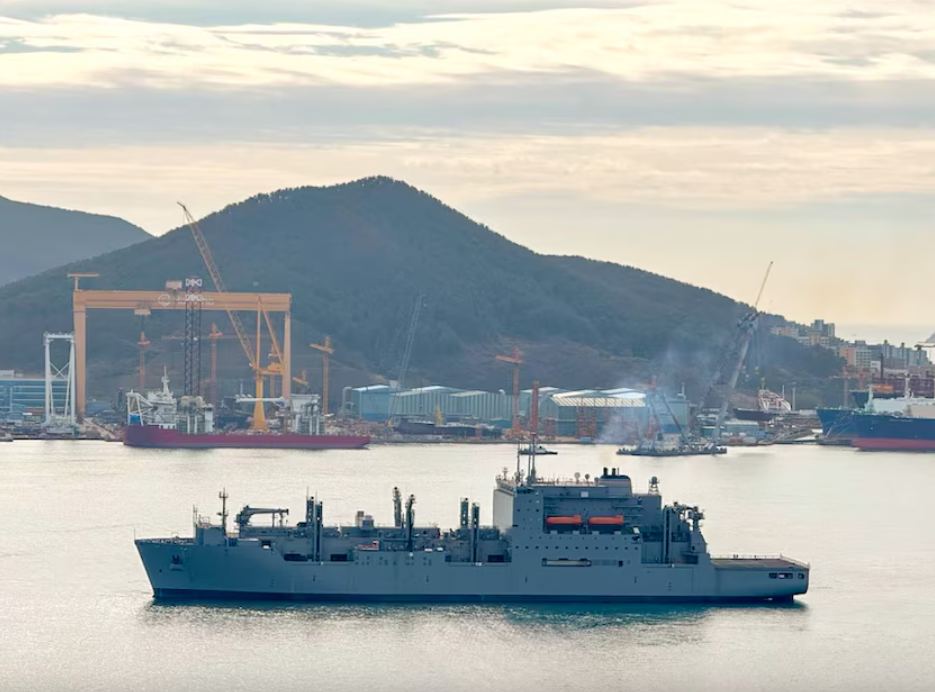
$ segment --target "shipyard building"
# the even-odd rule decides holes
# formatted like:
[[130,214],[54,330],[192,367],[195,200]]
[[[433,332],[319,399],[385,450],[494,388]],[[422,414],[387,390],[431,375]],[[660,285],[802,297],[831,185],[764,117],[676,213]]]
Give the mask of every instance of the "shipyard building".
[[[46,398],[45,387],[45,378],[29,376],[9,370],[0,370],[0,419],[9,422],[18,422],[25,419],[41,419],[45,409]],[[66,397],[67,382],[63,380],[53,380],[52,384],[54,400],[60,406]]]
[[[544,436],[570,437],[585,439],[620,441],[634,431],[646,430],[654,424],[666,432],[677,432],[679,428],[687,429],[690,416],[689,402],[682,396],[671,397],[629,388],[568,390],[543,386],[539,391],[539,432]],[[389,418],[432,421],[442,419],[447,423],[477,424],[490,425],[505,429],[511,426],[513,405],[512,396],[504,391],[492,392],[459,389],[445,386],[431,386],[412,389],[400,389],[387,385],[373,385],[359,388],[345,388],[342,397],[342,407],[347,414],[371,421],[385,421]],[[522,390],[519,399],[519,411],[525,427],[529,421],[533,390]]]

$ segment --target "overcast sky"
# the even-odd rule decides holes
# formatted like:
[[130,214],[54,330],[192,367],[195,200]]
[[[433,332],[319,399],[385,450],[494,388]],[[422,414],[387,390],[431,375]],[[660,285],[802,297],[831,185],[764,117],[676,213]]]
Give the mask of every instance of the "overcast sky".
[[935,323],[928,282],[935,267],[935,10],[930,0],[458,0],[0,0],[0,196],[117,215],[158,234],[180,224],[177,198],[201,215],[261,191],[308,184],[328,184],[376,174],[392,175],[424,189],[499,232],[540,252],[583,255],[643,267],[751,302],[769,259],[776,262],[764,307],[802,321],[822,316],[861,336],[859,325],[891,325],[894,340],[923,338]]

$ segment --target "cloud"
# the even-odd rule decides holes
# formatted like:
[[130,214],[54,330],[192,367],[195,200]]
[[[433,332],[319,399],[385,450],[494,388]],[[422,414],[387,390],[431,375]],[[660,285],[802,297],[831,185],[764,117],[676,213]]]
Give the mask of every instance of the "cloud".
[[[0,148],[0,190],[12,197],[29,190],[29,197],[74,206],[74,199],[104,199],[109,212],[124,215],[155,233],[169,228],[176,213],[171,203],[179,194],[205,198],[197,207],[207,211],[261,191],[310,184],[328,184],[382,172],[430,189],[456,204],[529,196],[574,198],[584,205],[602,201],[673,208],[766,210],[817,201],[899,194],[935,195],[935,130],[884,130],[786,131],[763,128],[643,128],[599,135],[547,135],[467,137],[430,131],[359,142],[340,140],[317,145],[234,142],[213,145],[100,147],[83,149]],[[62,200],[62,190],[73,197]]]
[[935,130],[895,130],[781,131],[764,128],[648,128],[598,136],[465,137],[453,134],[409,132],[407,137],[355,142],[343,140],[316,145],[227,142],[212,145],[134,146],[55,149],[0,149],[0,194],[10,198],[121,216],[157,234],[182,223],[175,201],[182,200],[199,217],[260,192],[305,185],[325,185],[375,174],[388,174],[414,184],[515,241],[542,252],[581,255],[633,265],[714,289],[742,300],[752,300],[768,260],[776,260],[776,269],[765,299],[770,309],[805,321],[819,316],[855,322],[916,322],[928,311],[929,296],[918,284],[926,276],[935,247],[930,228],[935,208]]
[[0,40],[15,40],[36,49],[82,49],[80,54],[66,56],[41,52],[8,54],[0,58],[0,83],[9,86],[82,84],[115,87],[128,72],[136,82],[164,88],[199,85],[217,88],[338,84],[358,87],[439,84],[509,75],[519,82],[524,75],[590,72],[633,82],[662,83],[694,79],[710,80],[795,77],[849,82],[934,79],[935,75],[935,16],[922,2],[895,0],[887,5],[887,13],[854,13],[848,0],[736,3],[726,0],[699,3],[692,0],[662,0],[625,7],[568,8],[532,11],[432,15],[430,21],[404,22],[379,27],[293,22],[201,26],[80,14],[66,14],[31,20],[0,21]]
[[916,286],[934,249],[927,233],[935,203],[935,20],[930,1],[896,0],[865,12],[850,0],[708,0],[263,0],[0,0],[0,195],[34,202],[120,215],[156,233],[178,225],[177,198],[203,214],[262,191],[387,174],[415,184],[536,250],[575,253],[642,266],[748,299],[760,279],[762,250],[767,247],[787,272],[774,308],[808,320],[818,295],[830,318],[913,322],[927,307]]

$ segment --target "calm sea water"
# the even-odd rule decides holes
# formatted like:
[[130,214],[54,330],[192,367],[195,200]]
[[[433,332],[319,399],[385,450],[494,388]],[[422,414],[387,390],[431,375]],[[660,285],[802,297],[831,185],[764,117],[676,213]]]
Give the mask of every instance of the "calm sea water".
[[417,495],[417,520],[455,526],[461,496],[482,502],[482,520],[490,521],[493,476],[516,461],[508,446],[383,446],[363,452],[145,451],[96,442],[17,442],[0,447],[0,690],[24,690],[376,690],[675,690],[935,690],[935,541],[932,497],[935,486],[935,455],[857,453],[848,449],[797,447],[739,450],[718,458],[643,460],[615,456],[611,448],[564,446],[557,457],[540,459],[541,475],[596,474],[605,466],[622,466],[640,490],[656,474],[666,500],[698,503],[708,512],[704,529],[713,553],[783,553],[812,563],[811,591],[795,605],[783,607],[289,606],[155,605],[133,543],[134,535],[189,535],[192,503],[205,514],[218,511],[217,491],[226,486],[234,510],[243,504],[290,507],[297,521],[307,489],[324,499],[326,521],[350,522],[358,508],[390,522],[392,486]]

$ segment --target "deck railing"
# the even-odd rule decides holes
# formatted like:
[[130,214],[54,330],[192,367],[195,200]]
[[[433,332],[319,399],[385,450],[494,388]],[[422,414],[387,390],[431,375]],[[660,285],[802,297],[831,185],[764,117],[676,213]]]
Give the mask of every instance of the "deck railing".
[[803,562],[784,555],[780,554],[742,554],[720,555],[712,555],[710,559],[728,559],[751,560],[775,560],[779,559],[787,561],[797,566],[804,568],[810,568],[810,563]]

